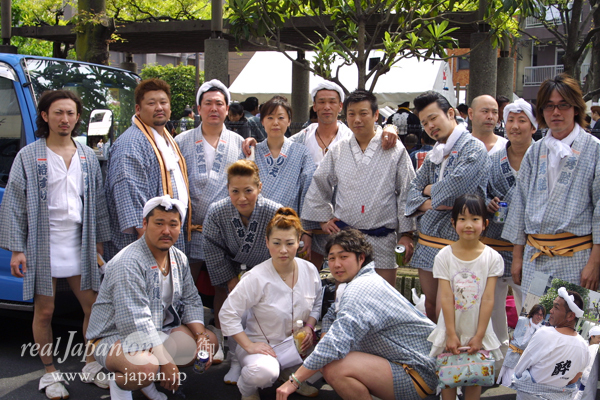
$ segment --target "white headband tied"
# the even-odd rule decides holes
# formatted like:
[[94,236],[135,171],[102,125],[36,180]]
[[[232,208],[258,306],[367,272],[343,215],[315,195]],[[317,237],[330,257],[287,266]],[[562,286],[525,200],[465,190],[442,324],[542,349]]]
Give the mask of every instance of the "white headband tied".
[[311,96],[313,100],[313,102],[318,91],[323,90],[330,90],[335,91],[339,94],[341,103],[343,103],[345,98],[344,93],[344,92],[341,87],[333,82],[325,80],[324,80],[311,90]]
[[505,122],[506,122],[510,113],[517,113],[524,112],[529,119],[531,123],[537,130],[538,124],[536,119],[533,115],[532,105],[526,101],[522,99],[518,99],[512,103],[506,105],[503,112],[503,117]]
[[600,335],[600,326],[596,325],[590,329],[588,333],[589,337],[594,336]]
[[162,206],[168,211],[175,207],[176,207],[180,214],[182,223],[185,220],[186,210],[184,203],[177,199],[172,198],[168,195],[159,197],[155,197],[147,201],[143,209],[143,218],[146,218],[147,215],[158,206]]
[[584,311],[579,308],[574,302],[574,297],[573,295],[569,295],[565,287],[562,287],[558,289],[558,295],[565,300],[570,310],[570,311],[574,312],[577,318],[583,317]]
[[213,87],[217,88],[223,91],[226,95],[227,105],[231,104],[231,96],[229,91],[227,87],[220,81],[216,79],[214,79],[207,82],[200,86],[197,93],[196,99],[196,103],[200,106],[200,98],[202,94],[206,92]]

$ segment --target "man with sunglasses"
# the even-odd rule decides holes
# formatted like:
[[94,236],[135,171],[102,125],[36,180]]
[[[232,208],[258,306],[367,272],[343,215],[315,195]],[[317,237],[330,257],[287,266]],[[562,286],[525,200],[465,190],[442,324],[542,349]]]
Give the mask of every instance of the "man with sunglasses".
[[524,298],[529,289],[536,271],[594,290],[598,290],[600,270],[600,141],[584,131],[586,107],[578,82],[564,73],[542,83],[538,93],[536,107],[537,120],[541,127],[547,127],[548,131],[544,138],[531,146],[522,161],[518,176],[516,189],[502,236],[514,244],[512,268],[511,272],[515,283],[522,285]]

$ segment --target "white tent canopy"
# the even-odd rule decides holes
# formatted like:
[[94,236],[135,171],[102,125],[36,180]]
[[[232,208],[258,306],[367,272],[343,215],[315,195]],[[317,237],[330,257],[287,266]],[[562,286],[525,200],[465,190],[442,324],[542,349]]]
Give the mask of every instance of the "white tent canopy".
[[[411,101],[420,94],[428,90],[436,90],[445,96],[452,105],[456,106],[456,99],[452,84],[452,72],[447,63],[443,61],[419,61],[415,58],[409,58],[401,61],[394,65],[389,72],[379,77],[374,91],[381,107],[386,105],[396,109],[397,105],[406,101]],[[257,97],[261,103],[267,101],[275,95],[284,95],[290,99],[292,83],[292,63],[285,55],[278,52],[257,52],[238,76],[229,89],[231,93],[233,100],[242,101],[251,96]],[[355,89],[358,81],[358,74],[356,66],[345,66],[341,68],[339,78],[343,85],[349,90]],[[314,87],[324,79],[310,73],[310,88]],[[370,57],[382,57],[382,51],[372,51]],[[306,58],[311,61],[314,57],[314,52],[306,52]],[[291,57],[295,59],[295,52],[287,52]],[[369,81],[366,86],[369,87]]]

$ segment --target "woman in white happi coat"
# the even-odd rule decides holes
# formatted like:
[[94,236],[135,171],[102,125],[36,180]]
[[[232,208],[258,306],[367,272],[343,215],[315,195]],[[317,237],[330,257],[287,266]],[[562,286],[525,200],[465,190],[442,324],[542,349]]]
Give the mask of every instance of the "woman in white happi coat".
[[531,309],[527,317],[520,317],[514,332],[513,336],[506,354],[505,359],[498,377],[497,383],[509,387],[511,383],[512,376],[515,368],[520,358],[532,337],[535,332],[542,326],[541,323],[544,319],[546,313],[544,307],[540,304],[536,304]]
[[[302,218],[302,211],[305,197],[311,182],[316,167],[308,148],[302,144],[286,139],[285,134],[290,125],[292,117],[292,109],[286,98],[282,96],[276,96],[262,105],[260,114],[261,122],[267,134],[267,139],[256,145],[256,152],[255,161],[259,169],[260,177],[263,185],[262,196],[279,203],[283,206],[293,208]],[[301,239],[304,243],[304,250],[310,253],[312,237],[309,233],[303,233]],[[304,229],[320,229],[317,223],[304,221]]]
[[[259,400],[258,389],[271,386],[280,375],[280,366],[272,346],[280,343],[297,331],[293,324],[300,319],[303,323],[304,339],[301,344],[301,351],[307,351],[313,343],[313,329],[320,315],[322,299],[321,284],[319,274],[315,266],[309,262],[295,257],[303,230],[299,219],[294,210],[285,207],[278,210],[266,229],[266,241],[271,258],[247,273],[231,293],[220,312],[223,334],[233,337],[238,344],[236,354],[242,366],[241,375],[237,382],[243,400]],[[318,390],[304,383],[299,390],[300,394],[311,397],[317,396]],[[247,320],[244,328],[242,320],[246,314]]]
[[584,370],[579,385],[579,390],[573,395],[573,400],[595,400],[596,398],[599,364],[599,355],[598,355],[600,340],[600,326],[595,326],[588,331],[589,337],[589,347],[590,361]]

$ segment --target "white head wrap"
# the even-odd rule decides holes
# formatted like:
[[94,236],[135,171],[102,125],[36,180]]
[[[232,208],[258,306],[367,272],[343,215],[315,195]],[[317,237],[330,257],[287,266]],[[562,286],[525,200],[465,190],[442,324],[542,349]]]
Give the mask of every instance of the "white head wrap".
[[505,122],[507,121],[509,113],[514,112],[512,113],[517,113],[524,112],[529,119],[531,123],[537,130],[538,124],[536,119],[533,115],[532,105],[523,99],[518,99],[512,103],[506,105],[503,112],[503,117]]
[[600,326],[596,325],[589,330],[588,335],[589,337],[594,336],[600,335]]
[[166,210],[170,210],[175,206],[180,213],[182,224],[185,219],[186,211],[186,206],[180,200],[172,198],[168,195],[159,197],[155,197],[147,201],[143,209],[143,219],[154,209],[158,206],[163,206]]
[[313,100],[313,102],[318,91],[323,90],[331,90],[335,91],[339,94],[341,103],[343,103],[345,98],[344,93],[344,92],[341,87],[333,82],[325,80],[324,80],[311,90],[311,96]]
[[574,297],[573,295],[569,295],[565,287],[562,287],[558,289],[558,295],[565,300],[570,310],[575,313],[576,317],[579,318],[583,316],[584,312],[584,311],[579,308],[574,302]]
[[226,95],[227,105],[231,104],[231,96],[229,91],[227,87],[220,81],[216,79],[214,79],[207,82],[200,86],[197,93],[196,99],[196,103],[200,106],[200,98],[203,93],[207,92],[210,88],[214,87],[222,90]]

